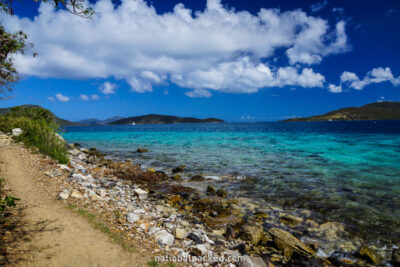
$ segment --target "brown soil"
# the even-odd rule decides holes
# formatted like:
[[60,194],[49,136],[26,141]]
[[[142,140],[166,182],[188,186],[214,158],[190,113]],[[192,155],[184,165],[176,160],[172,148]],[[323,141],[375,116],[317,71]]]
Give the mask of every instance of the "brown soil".
[[55,195],[48,192],[40,180],[42,169],[32,157],[40,159],[41,155],[32,155],[25,149],[15,144],[10,143],[9,139],[3,136],[0,140],[0,159],[1,175],[5,181],[5,187],[9,189],[10,194],[20,199],[17,204],[21,212],[21,220],[18,231],[20,235],[8,249],[11,253],[8,258],[9,265],[14,266],[141,266],[149,266],[145,263],[150,260],[150,253],[128,252],[119,245],[111,242],[107,236],[91,226],[87,220],[68,210],[64,204],[56,200]]

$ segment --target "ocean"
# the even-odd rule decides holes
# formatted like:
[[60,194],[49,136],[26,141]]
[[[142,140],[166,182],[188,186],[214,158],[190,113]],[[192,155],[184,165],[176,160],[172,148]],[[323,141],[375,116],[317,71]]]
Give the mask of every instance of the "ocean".
[[[201,174],[213,178],[215,183],[228,189],[230,197],[245,196],[278,204],[288,208],[294,207],[308,209],[312,211],[316,219],[321,221],[332,220],[339,221],[345,224],[347,229],[367,240],[376,240],[384,242],[392,242],[400,239],[400,121],[333,121],[331,122],[285,122],[251,123],[193,124],[114,126],[84,126],[66,127],[63,136],[69,143],[78,143],[86,147],[94,147],[116,159],[130,159],[147,167],[168,171],[181,164],[187,166],[186,176]],[[135,153],[138,147],[150,149],[148,153]]]

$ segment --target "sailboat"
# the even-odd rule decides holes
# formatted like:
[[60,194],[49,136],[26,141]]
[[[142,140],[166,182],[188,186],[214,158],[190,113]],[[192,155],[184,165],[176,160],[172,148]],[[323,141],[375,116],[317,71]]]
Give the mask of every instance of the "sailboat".
[[132,125],[136,125],[135,122],[132,122],[131,126]]

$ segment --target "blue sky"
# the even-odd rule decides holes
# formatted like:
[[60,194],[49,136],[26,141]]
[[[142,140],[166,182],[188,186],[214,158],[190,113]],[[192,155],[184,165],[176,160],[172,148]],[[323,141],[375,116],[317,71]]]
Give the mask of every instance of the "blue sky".
[[[14,5],[15,16],[1,14],[1,22],[9,31],[24,30],[34,45],[33,49],[14,58],[21,76],[9,100],[0,102],[0,108],[22,104],[38,104],[50,109],[59,116],[70,120],[140,115],[151,113],[203,117],[217,117],[232,121],[268,121],[324,113],[341,107],[356,106],[383,100],[400,101],[400,3],[396,1],[221,1],[122,1],[122,7],[113,5],[107,0],[102,0],[93,4],[97,14],[90,20],[73,16],[64,11],[55,11],[50,6],[24,1]],[[38,52],[38,57],[32,58],[32,52]]]

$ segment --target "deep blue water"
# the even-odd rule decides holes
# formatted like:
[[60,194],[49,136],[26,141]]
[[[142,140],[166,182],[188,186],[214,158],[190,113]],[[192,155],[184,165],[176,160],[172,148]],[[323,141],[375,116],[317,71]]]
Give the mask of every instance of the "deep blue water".
[[[169,168],[185,164],[188,168],[188,175],[201,173],[207,175],[229,175],[240,178],[243,176],[250,177],[255,184],[233,183],[231,190],[238,194],[247,194],[283,205],[304,207],[314,210],[323,218],[336,219],[344,222],[355,231],[365,232],[366,237],[387,236],[400,237],[400,121],[352,121],[348,122],[292,122],[250,123],[197,124],[67,127],[64,136],[68,142],[76,142],[88,147],[94,146],[100,150],[124,158],[128,157],[155,168]],[[135,152],[138,147],[148,148],[151,152],[139,155]]]

